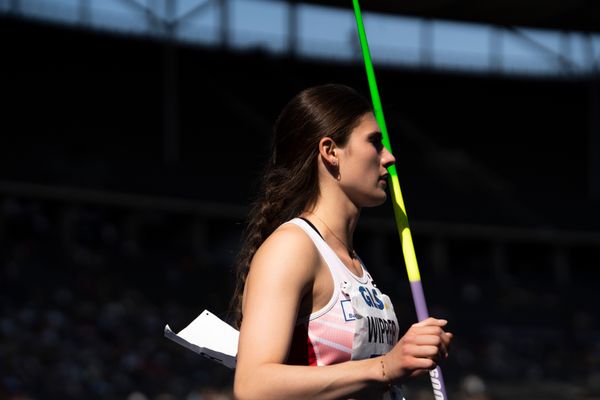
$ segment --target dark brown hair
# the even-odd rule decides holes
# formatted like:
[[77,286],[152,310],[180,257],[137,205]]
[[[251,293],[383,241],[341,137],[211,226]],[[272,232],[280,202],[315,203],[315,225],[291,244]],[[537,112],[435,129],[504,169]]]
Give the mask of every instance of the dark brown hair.
[[243,292],[251,261],[256,251],[268,236],[280,225],[312,207],[319,196],[318,167],[317,161],[319,141],[324,137],[331,137],[338,146],[345,146],[352,131],[359,123],[362,116],[372,110],[369,102],[352,88],[337,83],[307,88],[295,96],[284,108],[274,124],[272,152],[263,174],[259,194],[250,211],[244,236],[244,242],[236,260],[236,287],[232,301],[233,322],[238,328],[242,319],[241,307]]

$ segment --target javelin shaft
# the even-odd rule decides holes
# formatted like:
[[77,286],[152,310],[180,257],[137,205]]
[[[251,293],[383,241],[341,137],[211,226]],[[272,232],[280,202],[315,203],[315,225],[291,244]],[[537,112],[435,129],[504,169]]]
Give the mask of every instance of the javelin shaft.
[[[391,182],[390,188],[396,225],[399,234],[414,303],[419,322],[426,319],[429,315],[423,289],[407,216],[402,196],[396,167],[393,165],[388,168]],[[353,0],[355,14],[360,43],[368,80],[375,116],[382,133],[383,143],[389,152],[393,154],[384,116],[368,44],[358,0]],[[445,386],[441,370],[439,366],[434,370],[430,371],[430,377],[436,400],[443,400],[447,399]]]

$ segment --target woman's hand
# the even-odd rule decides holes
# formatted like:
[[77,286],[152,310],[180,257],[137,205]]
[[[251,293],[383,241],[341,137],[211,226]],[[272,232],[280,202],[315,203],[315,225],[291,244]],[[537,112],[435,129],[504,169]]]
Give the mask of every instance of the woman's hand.
[[447,324],[447,320],[436,319],[430,317],[418,323],[413,324],[390,352],[382,356],[383,366],[386,379],[389,383],[400,382],[429,371],[436,368],[439,362],[448,356],[449,345],[454,335],[442,329]]

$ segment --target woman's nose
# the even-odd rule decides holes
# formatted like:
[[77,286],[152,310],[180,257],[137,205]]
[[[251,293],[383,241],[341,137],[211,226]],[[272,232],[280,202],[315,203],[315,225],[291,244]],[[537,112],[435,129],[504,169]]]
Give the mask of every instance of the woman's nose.
[[396,160],[394,156],[384,147],[382,157],[382,163],[385,168],[387,168],[394,164]]

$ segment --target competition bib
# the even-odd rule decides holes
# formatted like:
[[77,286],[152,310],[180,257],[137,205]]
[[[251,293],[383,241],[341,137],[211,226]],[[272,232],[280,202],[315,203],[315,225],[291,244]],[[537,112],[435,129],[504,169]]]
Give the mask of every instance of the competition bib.
[[[368,275],[369,281],[367,285],[354,281],[343,281],[341,290],[347,299],[343,305],[345,315],[355,319],[355,330],[354,334],[351,360],[357,360],[371,358],[382,355],[390,351],[398,341],[399,327],[393,306],[388,296],[382,293],[372,282],[370,275]],[[390,391],[386,392],[383,399],[388,400],[404,400],[401,389],[396,386],[392,386]]]

